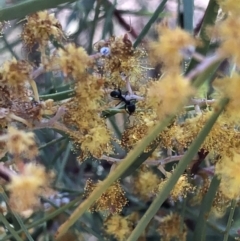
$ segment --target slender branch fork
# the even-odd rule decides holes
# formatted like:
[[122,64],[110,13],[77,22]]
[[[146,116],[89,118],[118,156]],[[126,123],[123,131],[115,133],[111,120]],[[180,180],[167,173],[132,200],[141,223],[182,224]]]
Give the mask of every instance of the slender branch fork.
[[195,105],[203,106],[204,105],[211,105],[215,103],[217,101],[214,99],[210,100],[204,99],[196,99],[192,98],[190,101],[190,104]]
[[48,120],[44,119],[43,121],[39,122],[35,122],[34,125],[34,129],[45,128],[50,127],[54,127],[54,123],[55,123],[60,120],[62,116],[66,113],[66,108],[64,106],[60,106],[62,107],[59,107],[55,115],[56,116],[54,116]]
[[[155,166],[153,165],[164,165],[175,161],[179,161],[184,155],[176,155],[178,156],[173,156],[158,160],[148,160],[143,163],[149,165]],[[115,163],[120,162],[125,159],[120,159],[109,157],[105,155],[102,155],[100,159],[103,159],[109,161],[107,162]]]
[[212,65],[217,62],[223,59],[224,59],[224,55],[220,54],[221,53],[217,53],[209,57],[204,58],[202,62],[198,65],[191,71],[186,76],[187,79],[192,80],[197,76],[202,73]]

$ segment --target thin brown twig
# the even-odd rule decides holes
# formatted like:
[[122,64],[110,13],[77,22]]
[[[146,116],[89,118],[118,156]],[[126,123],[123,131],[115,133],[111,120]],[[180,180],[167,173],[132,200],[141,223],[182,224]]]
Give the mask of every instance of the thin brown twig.
[[30,77],[31,79],[35,79],[39,76],[45,72],[45,70],[44,66],[41,66],[39,67],[31,73]]
[[193,98],[190,100],[190,104],[193,105],[197,105],[201,106],[206,105],[211,105],[215,103],[217,101],[214,99],[210,100],[204,99],[197,99]]
[[[164,165],[175,161],[179,161],[184,155],[176,155],[178,156],[173,156],[158,160],[147,160],[143,163],[145,164],[154,166],[159,165]],[[106,156],[107,155],[102,155],[100,159],[103,159],[109,162],[116,163],[116,162],[120,162],[124,159],[119,159]]]
[[10,181],[12,176],[16,175],[16,173],[15,173],[8,168],[6,167],[2,164],[0,164],[0,177],[9,182]]
[[34,129],[44,128],[53,127],[54,127],[55,123],[57,123],[66,112],[66,108],[64,106],[60,106],[62,107],[59,107],[54,117],[50,118],[49,120],[45,119],[44,119],[40,122],[35,122],[34,125]]
[[198,75],[202,73],[207,69],[213,64],[219,61],[224,59],[224,56],[222,55],[223,54],[217,53],[215,55],[208,57],[205,58],[200,64],[195,67],[197,68],[195,68],[186,75],[186,78],[191,80],[195,78]]
[[175,155],[177,156],[173,156],[167,157],[163,159],[150,161],[151,160],[144,162],[147,163],[149,165],[163,165],[173,162],[178,161],[182,159],[184,155]]

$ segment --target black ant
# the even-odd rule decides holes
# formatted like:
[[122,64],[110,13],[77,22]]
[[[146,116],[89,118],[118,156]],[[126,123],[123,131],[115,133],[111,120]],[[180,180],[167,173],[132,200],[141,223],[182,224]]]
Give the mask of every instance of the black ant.
[[125,104],[125,108],[126,112],[130,115],[134,113],[136,108],[135,103],[131,102],[135,99],[130,100],[126,100],[126,99],[122,94],[121,90],[120,89],[116,89],[118,90],[115,90],[110,93],[111,97],[117,100],[121,100],[120,101],[117,105],[118,105],[122,102],[126,103]]

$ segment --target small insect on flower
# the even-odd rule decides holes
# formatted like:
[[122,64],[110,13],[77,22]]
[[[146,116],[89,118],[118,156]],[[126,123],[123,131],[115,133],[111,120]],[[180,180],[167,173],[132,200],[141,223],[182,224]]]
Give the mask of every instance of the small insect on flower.
[[100,49],[100,54],[101,52],[102,56],[106,56],[105,57],[110,55],[111,52],[109,47],[103,47]]
[[125,104],[125,108],[126,112],[130,115],[134,113],[136,109],[135,103],[132,101],[135,101],[135,99],[133,99],[127,100],[125,95],[125,98],[122,94],[121,90],[119,89],[112,91],[110,94],[113,99],[120,100],[120,102],[116,105],[118,105],[122,102],[126,103]]
[[108,41],[102,40],[101,40],[97,41],[97,42],[93,44],[93,47],[94,51],[99,52],[101,52],[101,49],[107,47],[105,48],[109,48],[109,46],[110,42]]

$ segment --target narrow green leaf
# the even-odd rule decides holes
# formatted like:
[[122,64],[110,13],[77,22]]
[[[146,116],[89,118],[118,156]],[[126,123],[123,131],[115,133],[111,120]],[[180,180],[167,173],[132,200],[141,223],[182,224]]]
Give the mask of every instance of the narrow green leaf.
[[193,32],[193,22],[194,6],[194,0],[183,0],[183,14],[184,28],[185,30],[191,33]]
[[59,5],[65,3],[75,2],[77,0],[40,0],[29,0],[31,1],[26,1],[22,3],[16,4],[10,7],[7,7],[0,10],[0,21],[6,21],[24,17],[27,15],[31,14],[38,11],[45,10],[43,9],[55,8]]
[[[69,138],[71,138],[70,135],[66,134],[66,132],[60,130],[55,128],[51,128],[51,130],[53,130],[58,133],[62,135],[63,137],[71,139]],[[43,129],[44,129],[44,128],[43,127]]]
[[227,226],[225,232],[223,241],[228,241],[228,240],[230,229],[231,228],[234,214],[237,204],[237,200],[235,199],[233,200],[232,200],[230,208],[230,211],[228,219]]
[[[64,91],[73,90],[74,86],[74,84],[68,84],[60,86],[59,87],[59,82],[65,81],[63,79],[63,77],[59,77],[54,79],[55,83],[56,83],[54,87],[55,93],[59,93]],[[54,93],[53,91],[52,93]]]
[[[88,233],[93,235],[97,238],[98,238],[99,241],[104,241],[105,239],[103,238],[97,233],[92,229],[85,224],[85,223],[78,221],[79,226],[83,229]],[[58,206],[54,204],[55,203],[45,198],[42,199],[47,202],[53,206],[53,207],[58,208]],[[66,216],[70,216],[71,214],[72,213],[66,210],[63,212],[68,215]]]
[[66,147],[68,143],[68,141],[64,141],[66,142],[62,143],[62,145],[60,146],[55,154],[49,162],[49,163],[51,166],[55,165],[55,164],[66,148]]
[[[223,225],[220,225],[216,223],[211,222],[210,220],[206,220],[206,223],[210,229],[211,228],[214,231],[219,233],[222,237],[224,233],[224,230],[222,226]],[[194,219],[197,219],[198,217],[192,208],[188,207],[186,207],[186,209],[187,213],[191,215]]]
[[185,170],[201,146],[201,145],[210,131],[219,116],[228,102],[228,99],[222,99],[219,105],[219,107],[212,115],[195,140],[189,148],[187,152],[184,156],[179,162],[179,163],[171,176],[167,181],[165,185],[161,191],[160,191],[155,199],[147,211],[137,225],[127,240],[128,241],[136,241],[140,236],[147,226],[153,217],[157,212],[163,203],[167,198],[169,194],[177,182],[179,178]]
[[39,98],[42,100],[44,100],[53,99],[55,101],[59,101],[73,97],[75,93],[75,90],[69,90],[61,92],[55,94],[43,95],[42,94]]
[[114,4],[110,4],[109,5],[106,0],[105,3],[107,3],[107,4],[104,4],[105,8],[106,15],[104,24],[102,34],[102,39],[104,39],[106,37],[107,33],[110,33],[110,37],[112,35],[113,27],[113,16],[115,8],[116,2],[116,0],[115,0]]
[[78,1],[77,6],[83,10],[86,15],[87,16],[88,16],[90,12],[93,8],[95,1],[96,0],[81,0],[83,1]]
[[123,111],[122,109],[118,108],[108,108],[110,109],[103,110],[101,114],[101,117],[105,118],[109,118],[109,117],[113,116],[118,113],[122,113]]
[[[79,197],[77,198],[65,205],[64,205],[56,210],[57,211],[52,212],[44,217],[39,219],[31,224],[26,226],[26,227],[28,230],[32,228],[37,227],[48,220],[52,219],[63,212],[64,211],[74,206],[82,197]],[[13,232],[11,235],[6,235],[3,239],[2,237],[1,241],[7,241],[12,238],[13,235],[14,237]],[[13,231],[17,234],[18,234],[24,231],[21,229],[17,231]],[[15,239],[18,241],[22,241],[22,239],[19,240]],[[2,219],[0,215],[0,220],[2,221]]]
[[[9,223],[6,219],[2,213],[0,213],[0,220],[8,231],[12,234],[10,235],[14,237],[16,241],[23,241],[15,230],[11,227]],[[1,240],[3,241],[3,239]]]
[[15,52],[14,53],[13,48],[9,43],[4,34],[2,37],[1,35],[1,38],[3,41],[5,45],[5,46],[16,60],[18,60],[19,59]]
[[160,13],[164,10],[165,5],[167,1],[168,0],[163,0],[159,5],[148,22],[143,29],[134,43],[133,46],[135,48],[139,45],[148,32],[152,25],[157,19],[158,18]]
[[122,135],[122,134],[118,125],[117,124],[115,116],[112,116],[108,118],[109,121],[114,131],[114,133],[116,137],[116,138],[120,140]]
[[[122,10],[118,9],[119,14],[126,14],[130,15],[141,16],[152,17],[154,13],[150,12],[146,10],[133,11],[131,10]],[[169,17],[170,15],[170,13],[161,13],[158,15],[158,19],[159,18]]]
[[[196,52],[202,54],[204,57],[208,52],[209,48],[211,39],[206,35],[206,27],[215,23],[219,7],[218,3],[217,5],[217,0],[210,0],[204,16],[203,23],[202,23],[199,35],[202,42],[202,45],[196,49]],[[186,73],[188,73],[196,66],[198,62],[194,59],[192,59],[187,69]]]
[[214,63],[207,69],[203,72],[196,78],[194,79],[193,84],[194,87],[198,88],[205,82],[209,82],[212,77],[213,77],[216,72],[216,71],[220,65],[222,61],[218,61]]
[[51,36],[50,34],[49,39],[52,44],[56,49],[60,49],[65,50],[65,49],[64,45],[57,40],[52,34]]
[[181,209],[181,220],[180,229],[180,233],[182,233],[184,229],[184,226],[185,222],[184,222],[186,210],[187,201],[187,197],[184,197],[182,202]]
[[130,165],[128,169],[121,175],[121,178],[124,178],[130,175],[136,171],[141,165],[142,163],[146,161],[148,157],[150,157],[158,145],[159,143],[156,141],[154,141],[151,145],[151,147],[149,151],[145,153],[146,152],[141,153],[141,154],[132,165]]
[[203,199],[202,204],[200,209],[198,218],[197,219],[197,223],[195,227],[194,235],[193,236],[193,240],[198,241],[204,241],[205,239],[206,220],[208,219],[208,215],[211,209],[214,198],[220,183],[220,179],[216,176],[214,176],[211,182],[209,189],[207,193]]
[[63,175],[66,164],[68,160],[71,149],[71,146],[69,142],[68,142],[65,148],[64,149],[64,153],[63,157],[61,161],[60,170],[59,170],[56,182],[58,184],[60,183]]
[[25,224],[23,223],[22,219],[19,214],[15,213],[17,212],[12,211],[9,205],[8,206],[9,200],[5,192],[4,193],[4,189],[3,192],[1,194],[3,198],[3,199],[6,203],[8,207],[9,211],[10,209],[13,215],[17,221],[19,225],[25,234],[29,241],[34,241],[30,234],[26,228]]
[[[21,40],[19,38],[10,43],[8,43],[9,45],[9,47],[13,48],[17,46],[19,43],[20,45]],[[0,53],[2,53],[6,51],[6,46],[5,46],[1,48],[0,49]],[[1,41],[1,37],[0,39]]]
[[102,3],[101,1],[97,1],[97,5],[96,5],[94,18],[92,23],[91,30],[89,36],[89,40],[88,53],[91,54],[92,50],[93,41],[94,35],[96,28],[96,27],[98,20],[100,12],[101,3]]
[[79,189],[72,189],[60,186],[54,186],[52,187],[56,190],[58,190],[62,192],[74,193],[78,194],[78,195],[83,193],[84,192]]
[[[67,17],[66,22],[65,29],[68,29],[69,26],[72,21],[77,20],[78,14],[78,10],[75,4],[74,7],[70,7],[71,9],[71,14]],[[58,13],[63,9],[66,7],[60,8],[62,7],[59,7],[57,13]]]
[[45,144],[41,145],[38,149],[39,150],[43,149],[57,143],[67,138],[64,136],[63,137],[55,139]]

